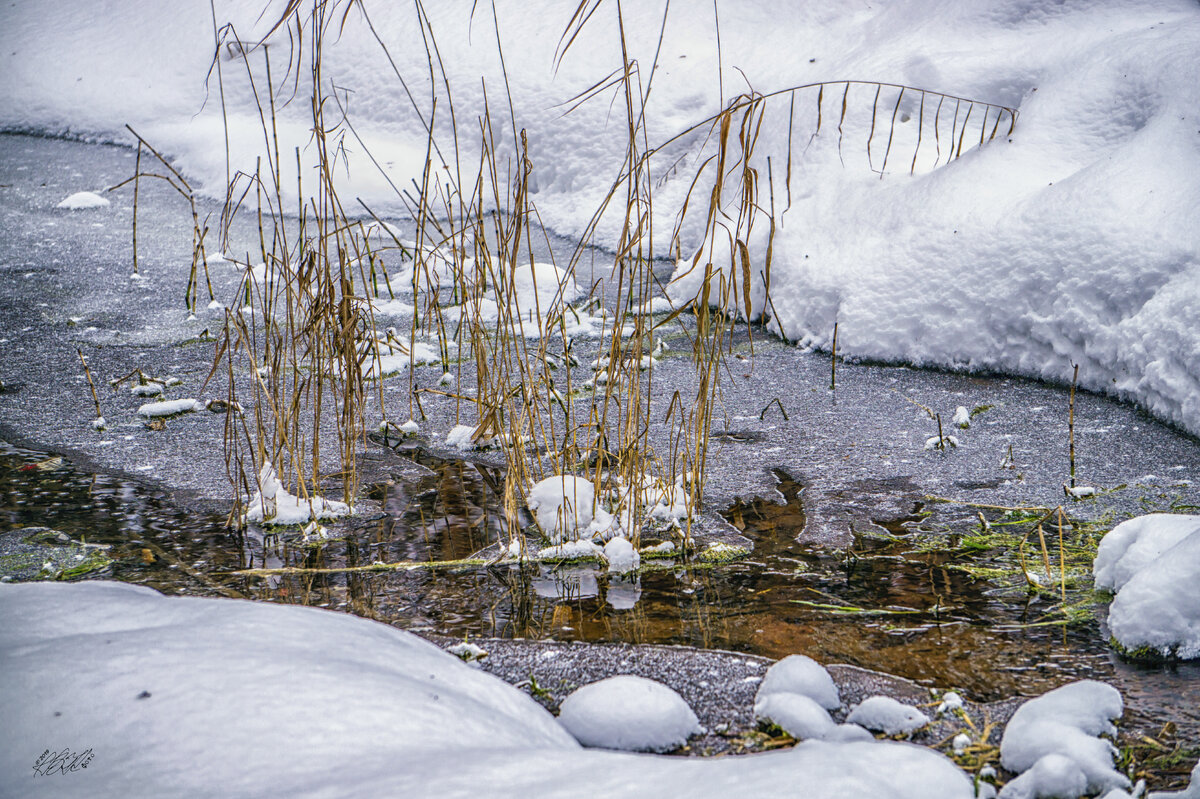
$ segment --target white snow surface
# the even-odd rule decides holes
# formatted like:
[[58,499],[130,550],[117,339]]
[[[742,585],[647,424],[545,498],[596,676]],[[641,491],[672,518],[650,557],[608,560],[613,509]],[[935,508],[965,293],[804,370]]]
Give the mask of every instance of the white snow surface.
[[[671,758],[583,749],[530,697],[406,632],[360,618],[306,607],[210,598],[167,598],[146,587],[92,581],[0,585],[0,656],[5,676],[0,682],[0,772],[6,776],[2,791],[21,797],[164,796],[419,796],[496,797],[575,797],[583,784],[595,796],[650,795],[722,799],[748,791],[761,796],[786,795],[802,779],[809,798],[870,797],[881,799],[971,799],[971,780],[940,753],[905,744],[808,742],[791,751],[744,758]],[[37,777],[30,767],[48,747],[95,752],[86,771]]]
[[1168,514],[1149,514],[1124,521],[1116,526],[1103,537],[1098,548],[1093,567],[1095,588],[1119,592],[1131,578],[1190,535],[1200,531],[1200,515]]
[[887,735],[908,735],[927,725],[930,720],[927,716],[916,708],[885,696],[873,696],[866,699],[855,707],[846,718],[848,722],[859,725],[867,729],[882,732]]
[[[713,16],[670,7],[660,45],[661,2],[623,4],[627,52],[647,74],[659,55],[645,114],[655,185],[653,226],[658,252],[664,254],[696,168],[714,153],[717,139],[706,127],[667,141],[718,111],[739,91],[770,92],[817,81],[874,80],[900,83],[1018,108],[1018,122],[978,148],[967,135],[961,159],[946,162],[953,113],[906,91],[888,150],[879,129],[869,149],[873,87],[851,87],[843,137],[838,132],[841,86],[824,92],[824,127],[816,131],[816,89],[788,94],[767,100],[752,164],[762,187],[772,157],[777,221],[773,243],[771,325],[806,347],[828,347],[835,320],[843,355],[964,369],[998,370],[1065,382],[1079,363],[1081,386],[1134,399],[1160,417],[1200,433],[1200,227],[1192,222],[1200,200],[1200,7],[1190,0],[1103,0],[1099,2],[904,0],[866,4],[727,0],[720,5],[720,60]],[[222,198],[228,172],[250,171],[267,149],[244,66],[262,71],[262,49],[243,56],[223,48],[224,112],[210,71],[214,14],[206,0],[154,4],[115,0],[99,16],[86,0],[59,0],[52,15],[36,0],[18,0],[7,7],[0,31],[0,128],[129,142],[126,122],[158,147],[207,195]],[[418,24],[410,4],[369,4],[370,19],[409,85],[428,83],[424,37],[432,30],[454,101],[462,156],[454,158],[447,97],[438,97],[435,139],[448,167],[432,177],[436,186],[463,169],[470,194],[486,90],[501,164],[514,163],[515,137],[501,86],[509,85],[516,128],[527,132],[531,198],[543,223],[563,236],[580,236],[609,190],[626,148],[619,102],[610,90],[564,115],[564,104],[622,65],[615,4],[602,4],[558,64],[553,56],[575,6],[547,0],[496,0],[494,19],[469,0],[448,0],[427,7],[429,28]],[[357,10],[326,43],[323,75],[349,98],[348,114],[363,142],[349,141],[347,169],[337,171],[344,192],[385,213],[401,207],[392,187],[422,180],[433,99],[427,89],[406,93]],[[250,43],[267,32],[283,5],[259,0],[216,0],[215,17]],[[303,101],[279,109],[279,150],[315,158]],[[702,247],[711,168],[697,187],[679,233],[685,258]],[[760,216],[745,239],[753,280],[750,315],[760,314],[768,226]],[[735,221],[717,214],[720,229],[700,260],[728,264]],[[625,209],[613,206],[597,224],[596,243],[617,249]],[[696,296],[701,269],[678,278],[670,293],[677,304]],[[288,32],[279,29],[270,40],[277,75],[288,56]],[[878,125],[886,133],[896,98],[883,93]],[[225,157],[222,113],[229,117],[230,165]],[[283,186],[295,186],[294,166],[284,158]],[[504,44],[506,82],[496,42]]]
[[90,209],[109,206],[111,204],[109,200],[93,192],[87,191],[80,191],[72,194],[65,198],[56,205],[57,209],[78,210]]
[[[1021,774],[1035,770],[1035,766],[1047,755],[1059,755],[1072,761],[1084,775],[1086,790],[1091,793],[1131,787],[1128,779],[1112,767],[1117,750],[1109,741],[1096,737],[1102,734],[1115,735],[1115,728],[1110,721],[1123,715],[1123,700],[1118,690],[1104,683],[1085,680],[1068,684],[1027,701],[1017,709],[1004,731],[1001,742],[1001,763],[1008,770]],[[1014,799],[1050,794],[1040,789],[1038,781],[1043,778],[1048,782],[1071,779],[1068,771],[1056,760],[1042,766],[1035,775],[1021,784],[1020,792],[1011,794]]]
[[1101,541],[1093,567],[1096,587],[1117,592],[1109,611],[1108,625],[1112,636],[1127,650],[1149,649],[1163,656],[1200,659],[1200,594],[1194,587],[1200,583],[1200,515],[1152,514],[1131,519],[1116,526]]
[[583,686],[564,699],[560,707],[559,722],[584,746],[621,750],[662,752],[677,748],[686,742],[687,738],[702,731],[695,713],[676,691],[658,682],[633,675],[619,675]]
[[558,475],[542,479],[530,489],[526,498],[529,509],[534,512],[540,528],[554,544],[596,536],[609,537],[613,536],[615,520],[612,515],[602,507],[596,493],[594,484],[585,478],[568,475]]
[[875,741],[874,735],[855,723],[836,724],[825,709],[810,697],[802,694],[784,692],[770,693],[764,696],[761,691],[755,702],[755,718],[773,723],[798,740],[853,741]]
[[604,547],[604,555],[608,563],[608,573],[624,574],[636,570],[640,564],[640,555],[633,547],[630,541],[622,536],[616,536],[608,541]]
[[150,417],[162,417],[200,410],[204,409],[204,404],[193,398],[169,400],[142,404],[138,409],[139,415]]
[[842,705],[837,687],[827,670],[814,660],[805,655],[793,654],[778,661],[770,667],[764,677],[756,695],[756,705],[770,695],[784,693],[804,696],[814,701],[820,707],[826,710],[836,710]]
[[1088,779],[1074,760],[1063,755],[1051,753],[1039,758],[1031,768],[1006,784],[998,793],[1000,799],[1079,799],[1087,789]]

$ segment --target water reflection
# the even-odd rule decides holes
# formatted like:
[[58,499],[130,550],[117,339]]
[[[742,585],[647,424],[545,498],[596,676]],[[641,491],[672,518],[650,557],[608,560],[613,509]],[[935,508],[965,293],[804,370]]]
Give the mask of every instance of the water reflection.
[[[170,594],[223,595],[334,608],[406,628],[450,635],[675,644],[731,649],[777,657],[801,651],[825,662],[848,662],[943,687],[957,687],[982,700],[1039,692],[1080,677],[1106,679],[1121,689],[1135,714],[1178,722],[1200,740],[1200,666],[1189,664],[1148,668],[1119,662],[1109,651],[1101,624],[1104,608],[1072,625],[1042,625],[1052,602],[952,568],[954,557],[944,550],[924,551],[910,541],[861,538],[850,553],[834,553],[801,547],[792,539],[805,522],[801,486],[779,472],[779,498],[737,503],[726,516],[757,543],[751,558],[710,569],[683,562],[648,561],[637,578],[617,577],[587,566],[534,564],[397,571],[345,571],[379,562],[458,560],[508,536],[496,498],[501,477],[486,466],[440,460],[412,451],[430,471],[419,478],[402,469],[370,491],[385,512],[379,519],[355,521],[347,537],[314,545],[303,543],[296,534],[274,535],[251,529],[241,534],[222,528],[223,516],[184,513],[164,496],[128,480],[76,471],[69,462],[49,471],[20,471],[21,466],[45,459],[45,454],[0,443],[0,518],[7,529],[42,524],[94,543],[111,544],[111,578],[146,584]],[[335,571],[249,577],[232,574],[247,567],[287,567]],[[878,520],[905,536],[921,517],[916,513],[901,520]]]

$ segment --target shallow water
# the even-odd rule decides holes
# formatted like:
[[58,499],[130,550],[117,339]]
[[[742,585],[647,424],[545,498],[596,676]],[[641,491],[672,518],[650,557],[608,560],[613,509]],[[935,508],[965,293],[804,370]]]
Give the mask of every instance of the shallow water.
[[[1180,725],[1179,740],[1200,740],[1200,665],[1135,666],[1115,658],[1106,644],[1101,603],[1071,624],[1054,623],[1057,597],[1031,595],[1009,578],[983,579],[953,568],[978,558],[959,549],[926,547],[920,506],[901,517],[874,520],[894,535],[889,538],[859,536],[848,551],[818,550],[793,541],[805,523],[801,484],[777,471],[778,497],[736,503],[724,515],[756,543],[749,558],[708,568],[678,561],[654,561],[634,580],[612,578],[588,565],[506,567],[244,576],[230,573],[250,567],[342,568],[382,562],[466,559],[504,533],[495,497],[500,478],[491,468],[460,461],[444,461],[414,450],[406,453],[426,469],[398,460],[390,478],[369,490],[383,512],[373,519],[357,519],[346,538],[306,546],[293,534],[236,533],[222,528],[223,518],[190,514],[139,482],[78,470],[68,461],[46,471],[20,469],[48,455],[0,442],[0,511],[5,529],[45,524],[92,543],[109,544],[114,564],[102,576],[149,585],[168,593],[236,596],[344,610],[405,628],[449,635],[674,644],[727,649],[777,657],[800,651],[824,662],[844,662],[903,676],[927,685],[960,689],[979,702],[1038,693],[1077,678],[1111,681],[1125,696],[1135,721],[1147,731],[1171,720]],[[1072,589],[1068,602],[1087,600],[1085,589]]]

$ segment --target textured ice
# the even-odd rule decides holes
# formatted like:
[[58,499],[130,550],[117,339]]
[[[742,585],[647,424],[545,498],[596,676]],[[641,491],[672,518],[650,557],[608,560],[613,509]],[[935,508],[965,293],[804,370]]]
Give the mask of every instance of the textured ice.
[[696,715],[678,693],[663,684],[638,676],[620,675],[583,686],[568,696],[561,704],[559,722],[584,746],[619,750],[660,752],[675,749],[685,743],[688,737],[701,731]]

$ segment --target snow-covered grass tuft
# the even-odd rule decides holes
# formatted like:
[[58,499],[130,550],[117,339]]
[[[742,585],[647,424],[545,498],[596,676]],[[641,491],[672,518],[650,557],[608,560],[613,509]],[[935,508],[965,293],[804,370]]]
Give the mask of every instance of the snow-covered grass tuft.
[[330,519],[351,514],[352,510],[348,504],[315,496],[305,499],[291,494],[283,486],[273,465],[268,461],[262,466],[258,477],[260,490],[255,492],[243,516],[244,522],[280,525],[301,525],[317,519]]

